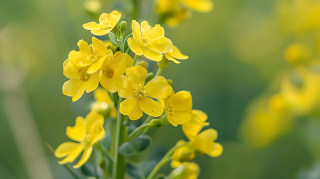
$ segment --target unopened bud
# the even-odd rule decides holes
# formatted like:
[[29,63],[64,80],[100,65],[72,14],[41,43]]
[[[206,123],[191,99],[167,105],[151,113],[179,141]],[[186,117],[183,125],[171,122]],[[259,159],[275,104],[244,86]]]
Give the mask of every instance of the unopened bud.
[[167,115],[162,115],[160,118],[161,122],[162,120],[162,125],[171,125],[168,120],[166,116]]
[[99,164],[100,168],[105,169],[106,167],[106,162],[104,158],[105,157],[103,157],[100,162]]
[[121,39],[122,39],[126,30],[127,26],[127,22],[126,21],[122,21],[120,25],[120,33]]
[[159,62],[156,64],[161,68],[165,68],[169,66],[170,61],[163,55],[163,59]]
[[170,79],[167,79],[168,84],[171,86],[173,83],[174,82]]
[[183,146],[179,148],[178,148],[172,156],[172,160],[175,160],[181,162],[187,162],[192,161],[195,157],[195,152],[190,146],[186,145],[187,146]]
[[163,122],[159,119],[154,119],[152,120],[151,120],[150,124],[149,122],[150,128],[157,128],[161,127],[162,123]]
[[140,62],[137,64],[139,65],[146,69],[147,65],[148,64],[144,61]]

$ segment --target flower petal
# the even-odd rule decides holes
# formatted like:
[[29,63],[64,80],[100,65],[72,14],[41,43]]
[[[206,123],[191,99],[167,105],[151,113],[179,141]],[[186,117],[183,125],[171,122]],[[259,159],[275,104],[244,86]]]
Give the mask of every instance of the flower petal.
[[88,55],[92,54],[91,48],[90,47],[87,42],[83,41],[85,40],[80,40],[77,44],[80,50],[80,52],[84,53]]
[[174,120],[177,125],[183,124],[191,120],[191,116],[190,113],[186,112],[174,112],[174,113],[170,115],[173,122]]
[[141,32],[139,23],[135,20],[133,20],[132,23],[132,28],[133,38],[136,40],[140,40],[141,38]]
[[83,27],[87,30],[89,30],[100,29],[100,25],[95,22],[88,22],[90,23],[83,24]]
[[166,53],[172,49],[172,44],[171,40],[167,39],[169,38],[164,37],[160,37],[155,39],[150,42],[152,44],[149,47],[149,48],[157,51],[162,53]]
[[191,113],[192,105],[192,97],[190,93],[191,92],[184,91],[180,91],[180,92],[173,94],[169,97],[167,101],[172,105],[176,112],[177,111],[190,111]]
[[94,73],[90,75],[90,76],[86,84],[86,92],[89,93],[92,91],[93,91],[98,87],[99,83],[99,77],[100,71],[98,71]]
[[55,149],[55,153],[54,153],[57,158],[61,158],[66,156],[73,152],[75,150],[80,146],[82,145],[80,143],[70,142],[66,142],[61,144],[60,144],[56,150]]
[[66,133],[69,138],[76,141],[81,142],[81,141],[85,136],[85,120],[81,117],[80,116],[76,118],[76,123],[74,127],[72,127],[68,126],[67,129]]
[[92,37],[92,46],[93,52],[99,53],[102,56],[106,55],[107,50],[108,50],[102,41],[101,41],[95,37]]
[[113,79],[111,78],[106,77],[104,73],[103,72],[102,70],[100,73],[100,77],[99,78],[100,80],[100,84],[106,89],[110,92],[113,93],[115,93],[117,90],[116,86]]
[[177,121],[173,120],[171,116],[168,112],[168,111],[165,110],[165,112],[168,122],[174,126],[177,127],[178,125]]
[[202,111],[198,110],[192,110],[191,113],[192,117],[192,121],[196,123],[206,122],[204,121],[206,121],[208,117],[207,114]]
[[108,94],[107,90],[106,90],[102,88],[97,88],[94,92],[94,96],[95,100],[99,101],[100,102],[104,102],[108,104],[109,105],[113,105],[113,103]]
[[72,167],[75,168],[79,168],[86,162],[87,162],[91,155],[93,148],[92,146],[90,147],[89,148],[84,150],[83,154],[79,162],[74,166]]
[[182,63],[173,58],[170,54],[166,53],[164,55],[168,60],[172,61],[177,64]]
[[138,42],[134,39],[133,38],[129,38],[128,41],[128,45],[132,51],[136,54],[140,56],[143,54],[143,50],[140,46]]
[[210,0],[185,0],[181,2],[183,3],[187,6],[197,11],[204,13],[210,12],[213,8],[213,2]]
[[154,50],[149,48],[145,49],[143,52],[145,57],[151,60],[156,61],[161,61],[163,56],[160,52]]
[[93,124],[92,129],[91,136],[92,138],[91,145],[93,145],[102,140],[105,136],[105,131],[103,127],[103,123],[104,125],[103,121],[99,121],[101,120],[97,121]]
[[152,41],[153,40],[157,38],[161,38],[164,37],[164,28],[160,26],[155,26],[157,27],[153,27],[150,32],[148,36],[148,39]]
[[141,66],[139,65],[129,68],[126,69],[126,78],[128,81],[129,85],[137,85],[141,84],[141,86],[144,86],[146,75],[147,77],[147,70]]
[[118,95],[123,98],[128,98],[134,96],[134,88],[129,84],[127,78],[126,80],[126,76],[122,75],[123,76],[117,77],[115,78],[114,81],[116,85],[116,86],[118,89]]
[[163,108],[161,104],[148,97],[144,97],[143,99],[139,101],[139,105],[142,111],[149,115],[150,116],[159,117],[163,112]]
[[93,133],[92,129],[93,131],[93,126],[95,122],[100,121],[103,125],[104,121],[104,117],[102,115],[95,111],[91,111],[90,114],[89,112],[85,119],[86,125],[86,134],[91,134]]
[[105,60],[107,56],[102,56],[104,57],[99,58],[99,60],[94,63],[90,65],[87,71],[87,73],[92,74],[98,71],[102,65]]
[[211,129],[208,129],[200,133],[198,136],[199,137],[206,140],[215,141],[217,139],[218,135],[217,131],[213,129],[209,128]]
[[59,164],[63,165],[64,164],[68,163],[72,163],[80,154],[83,150],[83,148],[81,144],[78,144],[78,147],[77,147],[68,154],[68,156],[61,161],[59,161]]
[[147,83],[145,87],[146,95],[152,97],[152,98],[161,99],[165,99],[169,97],[172,91],[172,88],[168,83],[165,78],[161,76],[157,76]]
[[116,24],[117,24],[121,17],[121,14],[117,11],[115,10],[111,12],[110,16],[110,20],[112,28],[114,28]]
[[132,120],[137,120],[143,116],[143,114],[139,106],[139,104],[136,98],[134,97],[132,97],[128,98],[120,103],[120,112],[124,115],[128,115],[129,119]]
[[81,75],[86,72],[86,67],[78,67],[72,63],[68,61],[65,63],[64,64],[63,73],[67,78],[76,79],[80,79]]
[[223,151],[223,147],[220,143],[216,143],[215,141],[214,146],[214,151],[213,149],[210,153],[206,153],[210,156],[213,157],[217,157],[221,155]]
[[68,96],[72,96],[72,100],[75,101],[79,99],[83,94],[85,90],[86,86],[86,82],[82,80],[78,79],[72,79],[64,83],[63,88],[63,94]]
[[148,23],[147,21],[143,21],[142,23],[141,21],[141,28],[142,36],[148,38],[150,32],[152,28]]
[[179,49],[175,46],[173,45],[171,50],[168,52],[167,53],[174,58],[181,60],[188,59],[189,57],[185,55],[183,55]]
[[99,22],[101,22],[109,19],[110,15],[106,13],[102,13],[99,18]]
[[109,33],[112,29],[104,30],[96,29],[98,30],[95,29],[90,31],[92,32],[91,33],[98,36],[103,36]]

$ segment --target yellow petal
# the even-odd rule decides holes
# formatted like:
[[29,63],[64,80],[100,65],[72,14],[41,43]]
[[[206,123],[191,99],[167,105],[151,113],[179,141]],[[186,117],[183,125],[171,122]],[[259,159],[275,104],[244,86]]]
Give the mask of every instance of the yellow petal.
[[134,89],[128,82],[125,76],[123,75],[119,77],[114,80],[115,83],[118,89],[118,95],[123,98],[127,98],[135,96],[134,95]]
[[80,40],[77,44],[80,50],[80,52],[84,53],[88,55],[92,54],[91,48],[90,47],[87,42],[86,42],[82,40]]
[[72,63],[68,61],[69,62],[64,63],[63,73],[67,78],[76,79],[80,79],[81,75],[85,73],[86,71],[86,67],[78,67]]
[[72,167],[75,168],[79,168],[86,162],[87,162],[91,155],[93,149],[92,145],[90,148],[84,150],[83,154],[79,162],[74,166]]
[[59,165],[60,164],[63,165],[61,164],[71,163],[78,157],[83,150],[83,148],[81,144],[78,144],[78,147],[77,147],[68,154],[68,156],[61,161],[59,161]]
[[83,24],[83,27],[87,30],[95,30],[100,29],[100,25],[95,22],[88,22],[90,23]]
[[165,78],[161,76],[157,76],[147,83],[145,87],[146,93],[146,95],[152,97],[152,98],[161,99],[165,99],[169,97],[172,91],[172,87],[168,84]]
[[92,145],[93,145],[102,140],[105,136],[105,131],[103,126],[103,122],[99,120],[100,121],[97,121],[93,124],[91,134],[92,139],[91,144]]
[[72,51],[72,55],[70,52],[69,57],[69,61],[73,64],[78,67],[84,67],[88,66],[92,64],[92,61],[88,60],[87,59],[87,54],[83,53],[77,52],[79,54],[77,54],[73,52]]
[[100,121],[103,125],[104,121],[104,117],[97,112],[96,111],[92,111],[86,116],[85,121],[86,119],[86,134],[89,134],[94,133],[92,131],[94,123],[98,121]]
[[196,123],[189,122],[185,122],[187,123],[182,124],[182,128],[184,133],[189,140],[193,140],[201,130],[203,126]]
[[133,61],[129,55],[127,54],[123,54],[116,58],[114,58],[113,63],[114,74],[113,75],[114,77],[118,77],[124,74],[125,71],[127,67],[127,62],[128,60],[130,64],[130,59],[132,60],[131,63],[132,66]]
[[172,49],[167,53],[174,58],[182,60],[190,58],[187,56],[182,54],[180,50],[175,46],[173,44]]
[[176,160],[172,160],[171,164],[170,164],[172,168],[176,168],[180,165],[182,164],[182,163]]
[[142,111],[149,115],[150,116],[158,117],[159,116],[163,113],[163,109],[161,104],[148,97],[144,97],[143,99],[139,101],[139,105]]
[[169,104],[170,102],[171,104],[175,110],[176,111],[188,111],[190,112],[192,108],[192,98],[190,92],[185,91],[181,91],[179,92],[174,94],[170,96],[170,98],[168,100]]
[[109,33],[112,29],[104,30],[96,29],[98,30],[95,29],[90,31],[92,32],[91,33],[98,36],[103,36]]
[[152,28],[148,36],[148,39],[152,40],[151,41],[155,39],[164,37],[164,28],[159,26],[155,26],[157,27]]
[[170,115],[172,120],[172,121],[176,121],[174,122],[179,125],[179,124],[183,124],[191,120],[191,116],[190,113],[186,112],[172,112],[174,113]]
[[202,132],[197,136],[200,137],[200,138],[212,141],[216,140],[218,136],[218,134],[216,130],[209,128],[211,129],[208,129]]
[[81,145],[80,143],[70,142],[67,142],[60,144],[56,150],[55,149],[55,153],[54,153],[57,158],[61,158],[66,156],[73,152],[74,151],[78,148],[82,146]]
[[207,154],[212,157],[217,157],[221,155],[223,151],[223,146],[222,145],[218,143],[214,143],[214,150],[213,150],[209,153]]
[[106,13],[102,13],[99,18],[99,22],[100,22],[104,21],[109,20],[110,15]]
[[113,79],[111,78],[106,77],[101,70],[100,75],[100,84],[106,89],[110,92],[113,93],[115,93],[117,90],[116,86]]
[[137,120],[143,116],[143,114],[139,106],[139,104],[136,98],[135,97],[131,97],[129,98],[128,98],[122,102],[121,101],[120,108],[120,112],[124,115],[128,115],[129,119],[132,120]]
[[108,94],[107,90],[106,90],[102,88],[97,88],[94,92],[94,97],[97,101],[102,102],[104,102],[108,104],[109,105],[113,104],[113,103]]
[[86,82],[82,80],[78,79],[72,79],[64,83],[63,88],[63,94],[68,96],[72,96],[72,100],[75,101],[79,99],[83,94],[85,90],[86,86]]
[[165,110],[165,113],[167,117],[167,119],[169,122],[171,124],[176,127],[178,126],[178,125],[177,121],[173,120],[171,116],[168,112],[168,111]]
[[187,6],[197,11],[205,13],[210,12],[213,8],[213,2],[210,0],[183,0],[182,2]]
[[126,69],[126,79],[127,79],[129,84],[132,85],[137,85],[142,84],[140,85],[144,86],[145,80],[147,73],[148,73],[146,69],[139,65],[129,68]]
[[198,110],[192,110],[191,113],[192,117],[194,122],[201,123],[199,122],[204,122],[206,121],[208,117],[207,114],[202,111]]
[[110,18],[111,25],[112,27],[116,27],[115,26],[119,21],[121,17],[121,14],[117,11],[115,10],[111,12],[110,16],[111,20]]
[[81,117],[77,117],[76,119],[76,123],[74,127],[67,127],[67,131],[66,133],[69,138],[73,140],[81,142],[81,141],[85,136],[85,122],[83,118]]
[[150,32],[152,27],[149,25],[147,21],[143,21],[142,23],[141,21],[141,28],[142,36],[148,38]]
[[102,56],[104,57],[99,58],[99,60],[94,63],[90,65],[87,71],[87,73],[91,74],[97,72],[99,70],[106,58],[106,56]]
[[141,38],[141,34],[140,27],[139,23],[135,20],[133,20],[132,23],[132,30],[133,38],[136,40],[140,40]]
[[102,41],[101,41],[95,37],[92,37],[92,46],[93,52],[99,53],[102,56],[106,55],[107,50],[108,50]]
[[90,75],[90,76],[87,82],[86,83],[86,92],[88,93],[95,90],[98,87],[99,83],[99,77],[100,71],[98,71],[94,73]]
[[182,63],[178,61],[173,58],[170,54],[166,53],[164,55],[168,60],[172,61],[177,64]]
[[157,51],[163,53],[165,53],[171,50],[172,48],[172,43],[168,38],[164,37],[160,37],[155,39],[150,42],[152,44],[149,47],[149,48]]
[[155,50],[148,48],[144,50],[143,53],[145,57],[151,60],[156,61],[160,61],[162,60],[162,56],[164,56],[159,52]]
[[143,50],[140,46],[138,42],[134,39],[133,38],[129,38],[128,41],[128,45],[132,51],[136,54],[140,56],[143,54]]

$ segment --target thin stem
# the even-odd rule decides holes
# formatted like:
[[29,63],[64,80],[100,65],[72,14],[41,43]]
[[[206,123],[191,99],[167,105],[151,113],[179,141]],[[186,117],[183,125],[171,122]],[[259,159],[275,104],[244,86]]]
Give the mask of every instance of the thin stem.
[[190,143],[182,143],[184,144],[174,146],[174,147],[169,150],[166,154],[155,167],[151,172],[147,178],[145,179],[152,179],[156,174],[162,167],[165,164],[170,161],[171,161],[171,155],[179,148],[185,145],[187,145]]
[[100,144],[102,143],[97,143],[96,145],[97,147],[104,155],[111,163],[114,162],[114,158],[110,152],[102,145]]
[[[146,124],[150,122],[154,117],[153,116],[149,116],[144,122],[143,124]],[[144,128],[142,132],[141,131],[140,135],[144,135],[148,130],[150,128]]]
[[151,125],[148,123],[144,124],[141,125],[131,133],[128,139],[128,141],[130,141],[136,137],[134,136],[137,136],[140,132],[142,130],[149,127]]
[[133,64],[133,66],[135,66],[137,61],[138,55],[135,54]]
[[101,168],[103,172],[104,176],[104,179],[108,179],[108,172],[106,168]]
[[157,72],[155,76],[160,76],[162,72],[163,68],[159,67]]
[[114,107],[116,107],[116,109],[119,104],[118,98],[119,98],[118,94],[115,92],[116,93],[112,93],[113,97]]

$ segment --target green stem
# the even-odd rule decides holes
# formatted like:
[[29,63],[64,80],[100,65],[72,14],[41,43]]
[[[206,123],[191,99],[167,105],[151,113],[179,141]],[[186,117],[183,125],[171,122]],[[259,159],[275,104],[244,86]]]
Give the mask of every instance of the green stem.
[[116,107],[116,109],[119,104],[118,98],[119,98],[118,94],[115,92],[116,93],[112,93],[113,97],[114,107]]
[[150,124],[148,123],[144,124],[141,125],[131,133],[128,139],[128,141],[130,141],[135,138],[135,136],[139,134],[141,130],[148,128],[149,128]]
[[108,172],[106,168],[101,168],[103,172],[104,176],[104,179],[108,179]]
[[81,178],[77,176],[67,165],[63,165],[70,174],[76,179],[80,179]]
[[[153,116],[149,116],[144,122],[143,125],[149,123],[154,117]],[[144,128],[142,132],[141,131],[140,135],[144,135],[148,130],[150,128]]]
[[163,68],[159,67],[157,72],[155,76],[160,76],[162,72]]
[[151,172],[146,179],[152,179],[156,174],[162,167],[165,164],[170,161],[171,161],[171,155],[179,148],[185,145],[187,145],[190,143],[182,143],[184,144],[174,146],[174,147],[169,150],[166,154],[155,167]]
[[107,159],[112,163],[114,162],[114,158],[110,152],[103,146],[102,147],[101,143],[97,143],[96,145],[98,149],[102,152]]
[[135,66],[137,61],[138,55],[135,54],[133,64],[133,66]]
[[[113,178],[116,179],[122,179],[124,178],[125,168],[125,157],[119,153],[119,146],[126,142],[126,137],[127,139],[126,132],[126,126],[122,123],[126,120],[126,116],[122,115],[119,110],[118,113],[118,115],[116,131],[115,144],[115,148],[114,152],[115,152],[114,158],[113,171]],[[122,98],[120,98],[120,103],[122,102]]]

